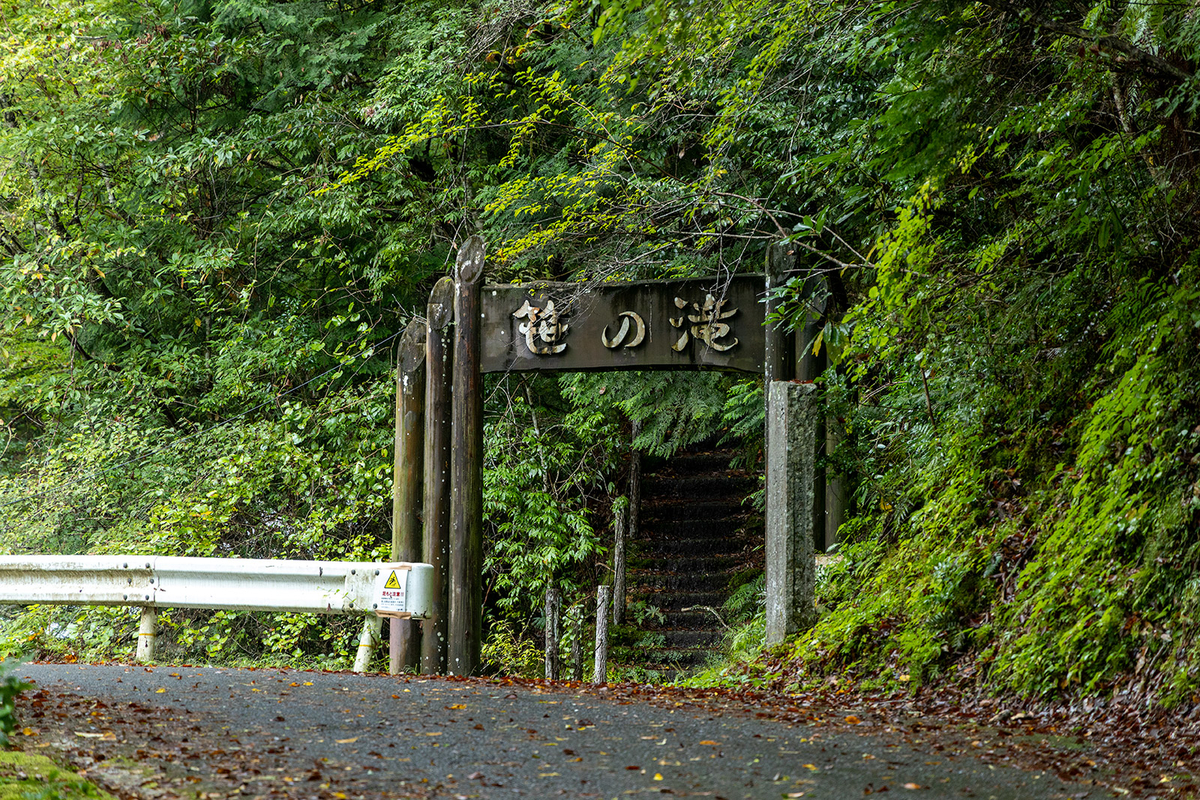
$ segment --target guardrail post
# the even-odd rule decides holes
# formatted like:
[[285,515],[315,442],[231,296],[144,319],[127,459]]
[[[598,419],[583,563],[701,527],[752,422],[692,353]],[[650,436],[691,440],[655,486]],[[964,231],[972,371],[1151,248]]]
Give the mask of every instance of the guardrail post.
[[152,607],[142,607],[139,628],[136,660],[145,663],[153,661],[155,651],[157,628],[157,610]]
[[382,618],[372,614],[368,614],[365,619],[358,646],[354,664],[352,671],[362,673],[367,671],[374,648],[381,631]]

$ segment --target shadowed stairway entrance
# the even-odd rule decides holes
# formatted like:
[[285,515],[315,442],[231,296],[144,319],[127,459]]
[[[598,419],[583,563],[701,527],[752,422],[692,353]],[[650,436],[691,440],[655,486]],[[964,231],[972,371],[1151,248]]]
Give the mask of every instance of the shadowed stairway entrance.
[[622,663],[671,676],[701,664],[719,643],[729,614],[722,607],[734,591],[760,575],[763,567],[763,524],[761,515],[743,500],[760,486],[757,475],[728,467],[737,452],[708,442],[695,445],[669,459],[644,459],[639,530],[630,543],[628,579],[630,604],[623,636],[625,646],[615,654]]

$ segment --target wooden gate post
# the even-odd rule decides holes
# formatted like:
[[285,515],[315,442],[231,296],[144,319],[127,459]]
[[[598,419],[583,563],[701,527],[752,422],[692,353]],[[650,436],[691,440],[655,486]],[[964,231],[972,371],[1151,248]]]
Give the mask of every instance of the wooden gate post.
[[455,324],[451,475],[452,511],[450,562],[450,588],[448,672],[457,675],[471,675],[479,666],[482,631],[482,484],[483,428],[481,368],[481,322],[480,283],[484,269],[485,247],[481,238],[473,235],[460,247],[455,268]]
[[433,566],[433,602],[430,615],[423,623],[421,670],[422,674],[443,674],[446,669],[447,644],[448,584],[447,578],[450,516],[450,472],[453,351],[449,337],[453,317],[454,279],[444,276],[434,287],[428,303],[425,353],[426,363],[426,416],[424,470],[424,512],[423,561]]
[[[773,381],[788,380],[793,377],[789,337],[785,335],[784,326],[778,321],[767,321],[766,326],[764,363],[764,386],[768,388]],[[766,292],[765,314],[767,319],[779,312],[784,302],[773,292],[786,282],[786,273],[790,269],[793,258],[786,245],[777,243],[770,246],[767,252],[765,270]]]
[[[413,562],[420,561],[422,554],[422,531],[421,527],[424,448],[425,364],[425,324],[414,319],[407,327],[401,339],[398,360],[394,460],[392,537],[392,560]],[[420,647],[420,629],[418,623],[404,619],[390,619],[389,624],[389,673],[394,674],[415,669],[419,663]]]

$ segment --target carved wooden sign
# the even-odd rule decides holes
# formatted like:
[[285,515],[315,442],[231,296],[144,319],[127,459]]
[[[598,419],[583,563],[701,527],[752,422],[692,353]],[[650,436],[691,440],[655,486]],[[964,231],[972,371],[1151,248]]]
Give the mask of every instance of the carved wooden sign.
[[579,371],[634,369],[714,369],[762,373],[765,344],[763,296],[766,284],[762,275],[739,275],[734,277],[604,284],[599,286],[545,282],[517,285],[485,285],[482,289],[482,372],[542,370]]

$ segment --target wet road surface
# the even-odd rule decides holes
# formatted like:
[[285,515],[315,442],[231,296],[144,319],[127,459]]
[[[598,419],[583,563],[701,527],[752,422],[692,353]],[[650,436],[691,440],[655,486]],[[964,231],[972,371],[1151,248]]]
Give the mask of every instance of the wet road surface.
[[19,746],[66,761],[102,787],[127,797],[235,797],[348,799],[403,797],[493,798],[534,797],[614,798],[647,794],[715,798],[856,798],[886,792],[891,797],[1012,799],[1106,797],[1114,793],[1094,786],[1064,783],[1052,774],[987,763],[973,754],[955,755],[874,733],[864,735],[693,707],[635,702],[604,690],[504,684],[496,681],[197,667],[28,664],[17,671],[37,684],[18,704],[19,720],[33,735],[17,737]]

